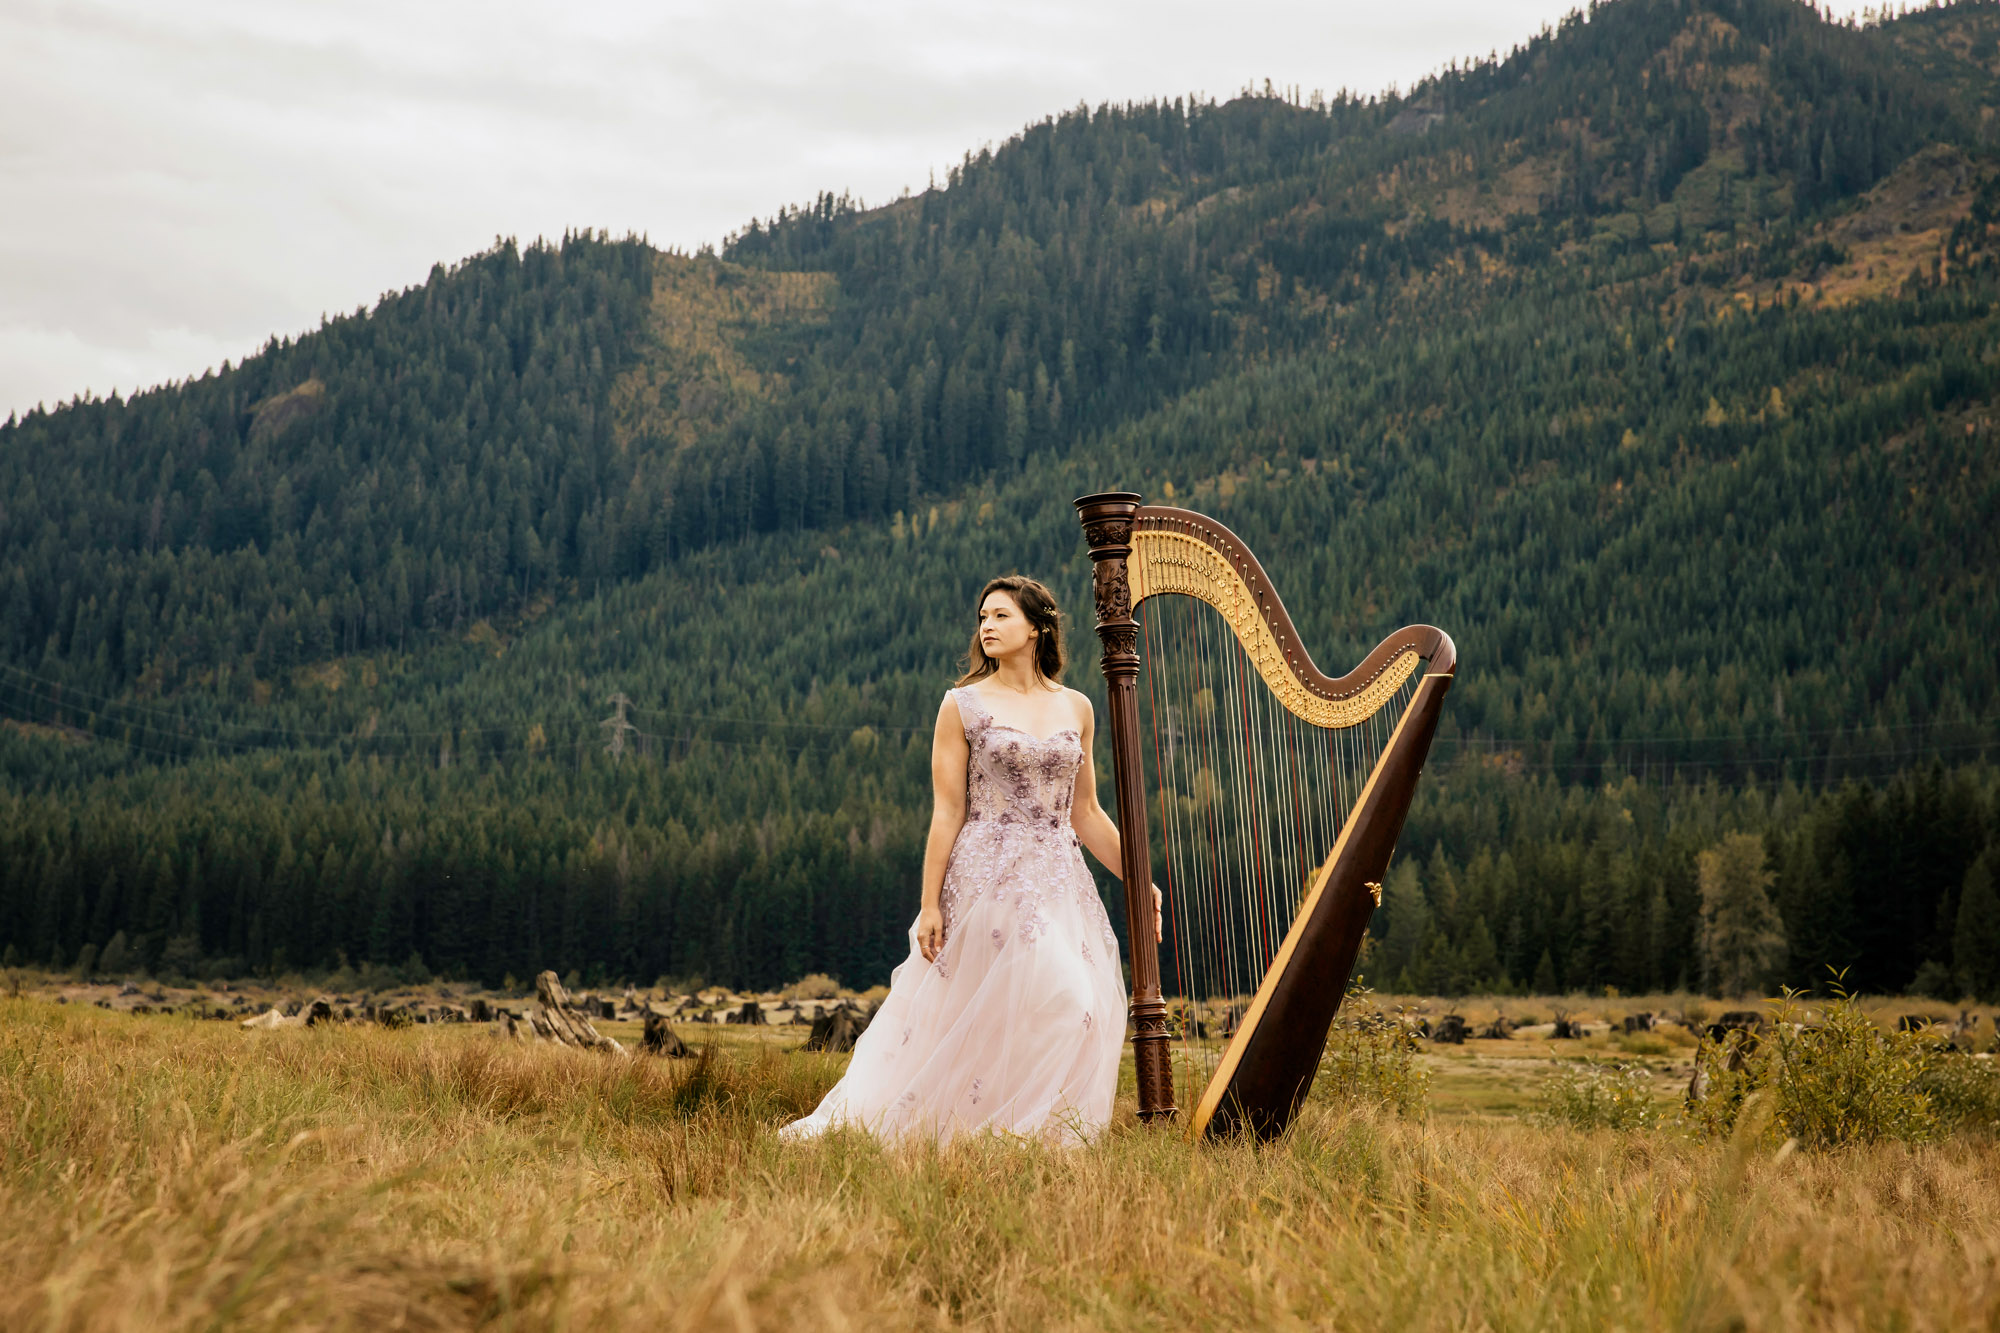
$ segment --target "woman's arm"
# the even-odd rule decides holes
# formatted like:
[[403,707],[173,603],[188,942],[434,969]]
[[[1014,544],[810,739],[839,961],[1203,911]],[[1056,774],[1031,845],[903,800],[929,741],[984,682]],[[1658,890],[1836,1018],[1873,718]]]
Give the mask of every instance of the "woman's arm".
[[933,738],[932,770],[934,799],[923,869],[921,906],[917,927],[918,945],[927,961],[934,961],[945,943],[941,903],[941,891],[950,854],[964,822],[969,751],[956,700],[948,694],[940,707]]
[[[1122,840],[1117,826],[1102,809],[1097,796],[1093,761],[1094,713],[1087,698],[1076,694],[1082,716],[1080,731],[1083,753],[1073,791],[1071,822],[1079,840],[1103,865],[1122,880]],[[1156,940],[1163,926],[1160,917],[1162,903],[1160,890],[1153,886]]]

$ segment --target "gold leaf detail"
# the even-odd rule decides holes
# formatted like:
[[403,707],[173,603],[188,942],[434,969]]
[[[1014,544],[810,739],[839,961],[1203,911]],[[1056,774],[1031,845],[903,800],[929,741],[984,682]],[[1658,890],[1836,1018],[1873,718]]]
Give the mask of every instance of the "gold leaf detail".
[[1419,654],[1412,648],[1392,658],[1374,678],[1343,699],[1328,699],[1307,689],[1285,657],[1247,582],[1220,553],[1191,535],[1173,531],[1143,530],[1133,533],[1128,569],[1133,608],[1151,596],[1181,594],[1206,602],[1220,612],[1261,677],[1286,709],[1317,728],[1348,728],[1369,719],[1390,700],[1419,665]]

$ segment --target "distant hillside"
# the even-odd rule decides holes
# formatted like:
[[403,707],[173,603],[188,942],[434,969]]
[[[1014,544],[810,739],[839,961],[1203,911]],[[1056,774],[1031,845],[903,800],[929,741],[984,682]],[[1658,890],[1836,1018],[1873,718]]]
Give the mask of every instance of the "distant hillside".
[[[1963,4],[1856,30],[1779,0],[1623,0],[1394,99],[1152,104],[1062,115],[964,163],[941,188],[868,212],[830,194],[691,257],[589,235],[477,256],[410,291],[183,387],[34,414],[0,429],[0,846],[0,938],[39,958],[130,939],[262,967],[407,958],[488,975],[565,963],[769,980],[817,967],[872,979],[897,955],[924,796],[921,738],[977,584],[992,569],[1030,567],[1085,604],[1071,496],[1119,484],[1218,514],[1265,556],[1322,662],[1350,660],[1400,622],[1450,627],[1466,663],[1438,751],[1502,816],[1484,830],[1433,804],[1412,825],[1428,885],[1460,886],[1391,952],[1395,966],[1526,984],[1542,960],[1572,981],[1671,984],[1687,951],[1692,851],[1720,820],[1772,828],[1772,855],[1802,884],[1840,837],[1803,851],[1744,783],[1872,778],[1988,830],[1986,788],[1919,777],[1931,762],[1977,762],[1999,742],[2000,470],[1994,463],[2000,168],[1991,152],[2000,12]],[[1903,986],[1926,961],[1951,970],[1959,884],[1992,835],[1980,831],[1932,860],[1890,858],[1841,891],[1857,899],[1913,881],[1911,915],[1816,946]],[[1623,879],[1550,849],[1608,836],[1585,807],[1551,825],[1528,810],[1622,778],[1722,784],[1627,831]],[[1644,941],[1549,926],[1617,900]],[[633,755],[615,767],[601,753],[611,693],[624,693]],[[1077,624],[1078,683],[1090,685],[1095,650]],[[1502,844],[1536,876],[1489,862]]]

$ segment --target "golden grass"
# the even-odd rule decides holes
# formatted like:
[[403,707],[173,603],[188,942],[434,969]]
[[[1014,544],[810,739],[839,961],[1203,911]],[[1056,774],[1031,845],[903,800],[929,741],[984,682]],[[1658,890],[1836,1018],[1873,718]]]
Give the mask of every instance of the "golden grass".
[[969,1323],[997,1328],[1316,1327],[1424,1329],[2000,1328],[2000,1152],[1986,1139],[1813,1154],[1698,1140],[1676,1130],[1573,1133],[1518,1120],[1411,1120],[1317,1103],[1279,1144],[1200,1146],[1134,1125],[1128,1107],[1102,1143],[1070,1152],[993,1141],[892,1152],[857,1134],[781,1146],[772,1128],[830,1085],[841,1063],[726,1032],[689,1034],[728,1043],[706,1062],[648,1062],[508,1045],[468,1028],[265,1032],[20,1000],[0,1001],[0,1329],[413,1328],[904,1328]]

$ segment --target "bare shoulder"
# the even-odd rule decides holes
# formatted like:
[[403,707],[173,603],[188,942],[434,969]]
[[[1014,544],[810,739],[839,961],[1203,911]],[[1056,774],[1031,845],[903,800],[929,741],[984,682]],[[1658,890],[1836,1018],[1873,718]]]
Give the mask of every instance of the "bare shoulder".
[[940,726],[947,724],[956,725],[962,724],[958,700],[958,692],[954,688],[943,695],[936,718]]
[[1094,710],[1089,697],[1076,689],[1065,687],[1063,692],[1066,702],[1070,707],[1080,727],[1089,728],[1094,722]]

